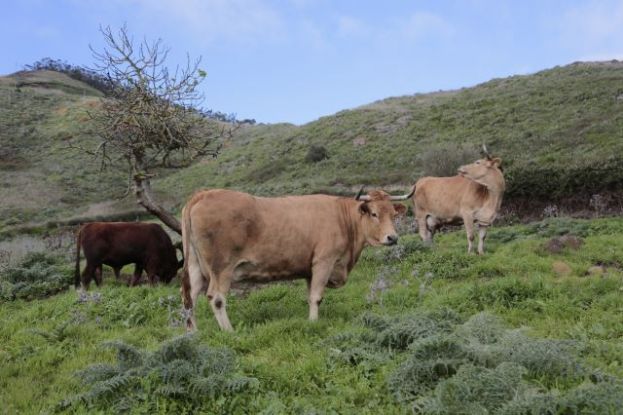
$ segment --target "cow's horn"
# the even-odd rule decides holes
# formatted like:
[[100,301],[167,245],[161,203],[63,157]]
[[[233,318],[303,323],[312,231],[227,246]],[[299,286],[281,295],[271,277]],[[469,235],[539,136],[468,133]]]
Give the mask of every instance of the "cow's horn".
[[407,200],[411,198],[413,195],[415,191],[415,187],[414,185],[410,193],[404,195],[398,196],[390,196],[390,200],[395,201]]
[[366,195],[363,194],[364,190],[364,186],[362,186],[355,198],[355,200],[368,201],[372,200],[371,199],[370,196]]
[[491,158],[491,155],[488,150],[486,146],[487,145],[483,143],[483,146],[482,147],[484,155],[489,159]]

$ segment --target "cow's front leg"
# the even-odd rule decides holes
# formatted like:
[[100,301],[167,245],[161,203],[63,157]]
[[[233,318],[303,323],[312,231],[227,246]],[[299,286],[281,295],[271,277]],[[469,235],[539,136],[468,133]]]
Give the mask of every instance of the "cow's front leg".
[[323,298],[323,294],[333,268],[333,262],[324,262],[315,263],[312,269],[312,276],[308,286],[309,320],[314,321],[318,320],[318,309]]
[[473,249],[474,232],[474,223],[473,218],[472,218],[468,216],[464,216],[463,219],[467,238],[468,244],[468,251],[467,249],[468,254],[472,253]]
[[479,225],[479,235],[478,250],[478,254],[483,256],[484,252],[484,241],[486,237],[488,228],[488,226],[484,225]]
[[129,286],[137,286],[140,281],[143,272],[143,268],[142,264],[136,263],[134,273],[132,277],[129,281]]
[[117,282],[120,278],[121,267],[113,267],[114,275],[115,275],[115,279]]
[[103,274],[102,267],[103,267],[101,264],[95,268],[95,274],[94,272],[95,277],[95,281],[97,286],[101,286],[103,280],[102,275]]

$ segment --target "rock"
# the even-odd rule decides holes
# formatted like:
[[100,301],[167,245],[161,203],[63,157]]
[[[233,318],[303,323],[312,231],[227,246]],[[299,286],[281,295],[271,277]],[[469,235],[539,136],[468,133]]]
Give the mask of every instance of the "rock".
[[367,140],[364,137],[360,136],[352,140],[353,145],[356,147],[358,147],[366,145]]
[[574,250],[579,249],[583,243],[582,239],[578,237],[573,235],[568,234],[560,237],[555,237],[546,242],[544,248],[546,251],[552,254],[556,254],[561,253],[564,248],[568,248]]
[[579,249],[583,243],[582,239],[574,235],[573,235],[568,234],[564,235],[559,238],[561,243],[566,247],[575,250]]
[[572,270],[570,266],[569,265],[562,261],[554,261],[552,265],[552,268],[555,273],[559,276],[567,276],[571,274]]
[[551,254],[557,254],[561,252],[564,246],[563,245],[559,238],[553,238],[546,242],[544,247],[546,251],[550,253]]
[[603,266],[599,265],[595,265],[588,268],[587,273],[587,275],[594,276],[600,276],[604,274],[606,270],[605,269]]

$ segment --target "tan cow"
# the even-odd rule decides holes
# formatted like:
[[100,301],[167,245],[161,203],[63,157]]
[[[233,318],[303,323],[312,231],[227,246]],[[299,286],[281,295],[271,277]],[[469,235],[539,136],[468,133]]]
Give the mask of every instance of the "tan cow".
[[493,158],[487,153],[486,158],[478,160],[473,163],[462,166],[458,169],[458,175],[453,177],[424,177],[417,181],[413,198],[414,208],[421,238],[426,242],[431,243],[434,231],[444,224],[452,223],[463,220],[468,242],[468,253],[473,252],[474,222],[479,224],[479,233],[478,254],[484,254],[484,241],[486,237],[487,229],[493,222],[500,208],[505,187],[500,158]]
[[182,237],[185,262],[181,291],[188,317],[187,329],[197,328],[193,312],[199,294],[205,291],[220,328],[229,331],[233,330],[226,312],[226,296],[232,282],[241,281],[267,282],[286,279],[305,278],[308,285],[309,319],[316,320],[325,287],[336,288],[345,284],[365,245],[394,245],[399,238],[393,224],[395,217],[407,210],[403,204],[391,204],[391,200],[406,200],[413,195],[391,196],[382,191],[373,191],[361,197],[361,190],[355,199],[325,195],[292,196],[273,198],[255,197],[246,193],[219,189],[198,192],[189,199],[182,212]]

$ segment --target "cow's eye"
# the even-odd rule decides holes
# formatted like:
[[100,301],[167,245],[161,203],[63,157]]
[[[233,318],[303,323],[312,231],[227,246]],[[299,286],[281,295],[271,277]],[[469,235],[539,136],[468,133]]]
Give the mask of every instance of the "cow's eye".
[[476,161],[476,164],[480,164],[480,161]]
[[372,211],[371,216],[376,218],[377,216],[378,218],[378,214],[373,212]]

